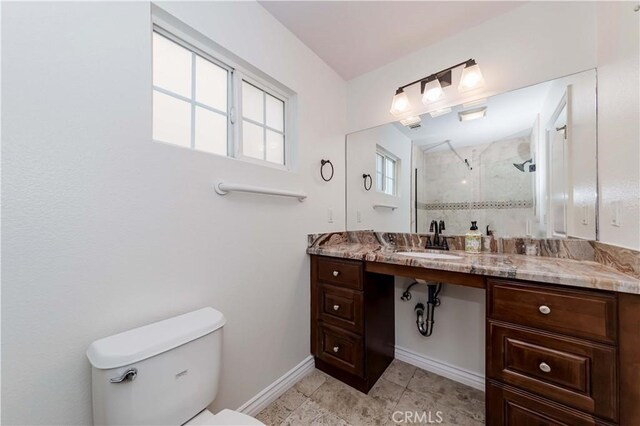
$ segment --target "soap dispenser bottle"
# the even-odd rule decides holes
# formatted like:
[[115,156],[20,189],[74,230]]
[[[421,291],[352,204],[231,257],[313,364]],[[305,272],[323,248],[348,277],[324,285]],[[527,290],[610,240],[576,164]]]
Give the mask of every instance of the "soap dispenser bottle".
[[470,230],[466,233],[465,238],[465,251],[468,253],[481,253],[481,246],[482,234],[478,229],[476,221],[472,221]]

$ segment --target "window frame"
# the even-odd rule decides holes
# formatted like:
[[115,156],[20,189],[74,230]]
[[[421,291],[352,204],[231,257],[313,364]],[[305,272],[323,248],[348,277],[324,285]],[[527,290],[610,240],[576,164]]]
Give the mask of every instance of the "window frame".
[[[237,120],[238,124],[237,131],[237,138],[235,141],[235,148],[234,157],[238,159],[252,163],[265,164],[278,168],[289,170],[289,165],[290,159],[288,145],[288,128],[289,124],[288,101],[288,97],[273,87],[267,86],[250,75],[242,72],[236,72],[234,78],[236,79],[234,85],[237,89],[237,99],[242,99],[242,85],[243,81],[253,86],[267,94],[283,102],[284,103],[283,120],[283,131],[281,132],[283,136],[284,149],[283,158],[284,164],[279,164],[266,160],[266,139],[264,140],[265,146],[265,159],[258,159],[243,154],[243,121],[245,120],[242,109],[242,101],[238,102],[237,109]],[[278,130],[268,127],[266,123],[266,105],[262,105],[264,106],[265,121],[264,125],[256,122],[251,119],[245,119],[251,123],[257,125],[264,129],[268,129],[281,133]]]
[[[196,101],[193,90],[195,83],[195,60],[192,59],[192,100],[181,95],[153,85],[153,73],[151,80],[152,95],[154,90],[164,94],[189,103],[191,107],[191,137],[189,149],[208,154],[286,171],[293,171],[293,139],[292,135],[294,118],[292,104],[293,92],[277,86],[260,77],[222,52],[208,38],[201,36],[206,41],[200,41],[196,38],[199,34],[192,30],[197,35],[191,35],[171,24],[159,16],[162,11],[152,14],[151,36],[153,42],[153,33],[155,32],[186,49],[193,55],[197,55],[228,71],[227,92],[227,152],[226,156],[206,151],[198,150],[195,146],[195,107],[199,106],[211,111],[221,114],[217,109],[202,104]],[[243,146],[242,124],[244,119],[242,115],[242,84],[243,80],[269,95],[274,97],[283,102],[283,139],[284,143],[283,164],[272,162],[265,159],[260,159],[244,155]],[[184,146],[153,139],[153,141],[183,148]],[[266,126],[266,122],[261,127],[277,131]]]
[[[399,159],[394,155],[377,144],[376,149],[376,162],[375,166],[376,174],[376,192],[389,196],[398,197],[398,184],[397,179],[398,175]],[[381,170],[382,177],[381,181],[382,185],[380,189],[377,184],[377,178],[379,173],[378,166],[378,156],[382,157],[382,172]],[[393,176],[389,176],[387,169],[387,160],[390,160],[394,165]],[[393,186],[391,193],[386,192],[388,179],[391,179]]]

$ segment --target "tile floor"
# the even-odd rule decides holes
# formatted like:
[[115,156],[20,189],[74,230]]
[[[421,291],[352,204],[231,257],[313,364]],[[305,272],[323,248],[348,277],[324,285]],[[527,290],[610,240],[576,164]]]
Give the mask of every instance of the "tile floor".
[[[480,391],[410,365],[401,361],[394,360],[367,396],[318,370],[314,370],[256,416],[268,426],[285,425],[330,425],[345,426],[406,424],[407,425],[430,424],[476,426],[484,424],[484,393]],[[418,417],[405,417],[405,412]]]

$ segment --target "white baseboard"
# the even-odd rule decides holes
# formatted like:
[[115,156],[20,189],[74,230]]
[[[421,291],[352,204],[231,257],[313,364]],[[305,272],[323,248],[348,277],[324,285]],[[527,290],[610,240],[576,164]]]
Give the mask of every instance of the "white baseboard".
[[266,407],[289,389],[298,381],[312,371],[315,367],[313,356],[310,355],[296,366],[290,370],[267,387],[236,410],[251,416],[255,416]]
[[472,372],[432,358],[427,357],[402,347],[395,346],[395,358],[399,360],[420,368],[469,386],[482,391],[485,391],[485,379],[484,375]]
[[[395,348],[395,358],[399,360],[458,382],[480,390],[484,391],[485,387],[485,376],[465,370],[438,360],[433,359],[404,348],[397,346]],[[255,416],[266,407],[289,389],[297,382],[309,373],[315,368],[313,356],[310,355],[297,365],[275,381],[236,410],[251,416]]]

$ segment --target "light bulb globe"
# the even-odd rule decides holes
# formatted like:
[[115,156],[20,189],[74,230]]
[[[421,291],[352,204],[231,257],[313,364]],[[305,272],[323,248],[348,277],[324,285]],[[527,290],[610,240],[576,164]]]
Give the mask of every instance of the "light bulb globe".
[[470,90],[481,86],[485,83],[479,65],[474,64],[470,66],[468,64],[463,70],[459,86],[460,91]]
[[391,108],[390,110],[391,114],[395,115],[399,115],[409,110],[410,108],[410,103],[408,97],[404,91],[400,90],[394,95],[392,102]]
[[444,96],[444,92],[441,85],[440,81],[437,79],[435,79],[430,81],[425,84],[422,97],[422,101],[425,105],[435,101],[443,97]]

